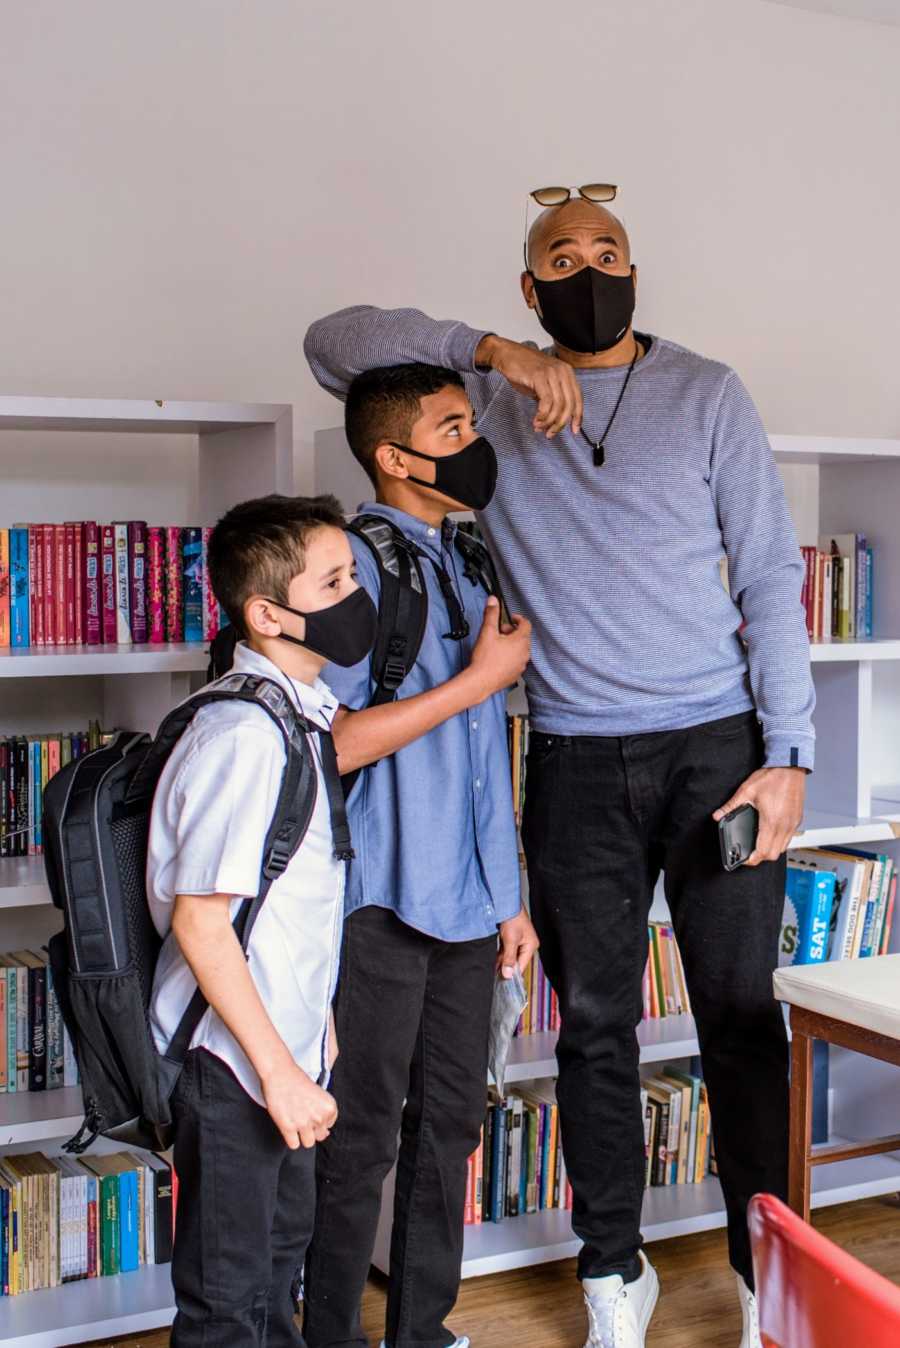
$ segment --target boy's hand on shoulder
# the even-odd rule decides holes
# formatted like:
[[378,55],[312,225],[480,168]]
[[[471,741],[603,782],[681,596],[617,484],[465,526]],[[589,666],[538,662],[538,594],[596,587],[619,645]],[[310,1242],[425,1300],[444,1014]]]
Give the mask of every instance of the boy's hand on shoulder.
[[531,623],[520,615],[513,615],[514,626],[502,628],[499,621],[500,610],[497,598],[492,596],[488,598],[481,630],[472,655],[469,669],[478,679],[482,689],[482,700],[513,685],[525,670],[530,657]]
[[300,1146],[311,1149],[318,1142],[326,1140],[337,1118],[339,1108],[333,1097],[309,1078],[292,1060],[289,1059],[260,1080],[267,1109],[290,1149],[295,1150]]

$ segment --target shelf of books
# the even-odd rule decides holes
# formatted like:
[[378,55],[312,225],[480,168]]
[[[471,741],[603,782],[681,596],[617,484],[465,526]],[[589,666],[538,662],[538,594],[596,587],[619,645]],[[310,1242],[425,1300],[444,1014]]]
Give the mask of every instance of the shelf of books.
[[[116,727],[152,732],[163,715],[201,679],[207,667],[207,645],[219,616],[207,584],[203,554],[208,529],[231,503],[268,491],[291,492],[293,477],[292,410],[289,406],[0,397],[0,480],[8,462],[0,521],[0,1030],[0,1261],[0,1343],[45,1348],[146,1331],[169,1323],[175,1314],[170,1272],[173,1188],[169,1165],[147,1153],[123,1154],[115,1144],[100,1141],[77,1163],[61,1150],[83,1121],[81,1091],[46,965],[45,941],[58,922],[45,881],[41,831],[41,798],[46,781],[68,761],[97,746]],[[106,1189],[122,1220],[103,1218],[98,1198]]]

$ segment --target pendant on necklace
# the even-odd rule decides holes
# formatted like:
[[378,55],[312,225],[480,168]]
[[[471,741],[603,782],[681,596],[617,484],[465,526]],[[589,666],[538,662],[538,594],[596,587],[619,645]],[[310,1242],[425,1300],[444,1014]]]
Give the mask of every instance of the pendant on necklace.
[[605,445],[601,442],[595,442],[593,445],[593,462],[596,467],[602,467],[605,463]]

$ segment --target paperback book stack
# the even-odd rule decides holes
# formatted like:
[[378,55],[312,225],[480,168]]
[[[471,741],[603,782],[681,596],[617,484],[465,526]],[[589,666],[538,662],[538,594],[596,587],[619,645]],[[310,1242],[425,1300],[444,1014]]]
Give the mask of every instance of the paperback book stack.
[[82,521],[59,524],[23,524],[0,529],[0,645],[14,648],[205,641],[214,638],[223,620],[209,581],[206,557],[210,529],[197,526],[148,526],[143,520],[102,524]]
[[0,739],[0,858],[18,857],[43,853],[42,825],[41,827],[43,793],[50,778],[71,761],[110,742],[113,734],[102,732],[98,723],[92,721],[87,730],[39,736],[23,736]]
[[700,1182],[715,1169],[711,1153],[711,1119],[706,1087],[699,1077],[667,1067],[661,1074],[648,1077],[642,1081],[641,1097],[644,1114],[646,1170],[645,1183],[647,1187]]
[[897,868],[889,856],[856,849],[802,849],[789,853],[785,904],[778,963],[785,965],[862,958],[888,953],[897,888]]
[[873,553],[862,534],[840,534],[821,538],[818,548],[810,546],[801,549],[805,565],[802,601],[806,613],[808,633],[811,641],[864,640],[873,637]]
[[673,929],[670,924],[652,921],[649,925],[649,953],[645,970],[643,998],[645,1020],[692,1013],[681,957]]
[[150,1153],[48,1158],[39,1153],[0,1158],[0,1223],[2,1227],[2,1293],[10,1297],[78,1280],[133,1271],[145,1265],[171,1261],[173,1237],[173,1176],[167,1161]]
[[504,1100],[490,1091],[487,1113],[479,1146],[469,1159],[465,1220],[468,1225],[502,1221],[507,1218],[554,1208],[571,1208],[572,1198],[560,1142],[558,1112],[553,1082],[512,1090]]
[[528,1003],[521,1017],[516,1032],[517,1036],[559,1030],[560,1025],[558,997],[549,983],[538,955],[534,955],[523,976],[528,999]]
[[516,827],[521,828],[524,803],[526,764],[530,735],[530,721],[527,716],[514,715],[507,718],[508,740],[512,778],[512,793]]
[[64,1024],[46,953],[26,950],[0,954],[0,1092],[6,1094],[51,1090],[78,1084],[79,1078],[73,1047]]

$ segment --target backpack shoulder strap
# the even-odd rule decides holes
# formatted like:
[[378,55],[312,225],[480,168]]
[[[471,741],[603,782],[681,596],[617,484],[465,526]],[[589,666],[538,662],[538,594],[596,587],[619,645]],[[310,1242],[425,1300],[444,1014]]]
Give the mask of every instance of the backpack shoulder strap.
[[[323,764],[331,809],[334,853],[340,860],[352,853],[331,738],[299,714],[282,688],[270,679],[234,671],[176,708],[163,722],[151,753],[159,741],[163,762],[199,707],[220,701],[237,700],[258,704],[278,727],[284,740],[286,761],[279,792],[265,841],[258,893],[243,900],[232,925],[246,954],[253,927],[273,883],[285,870],[307,833],[317,797],[316,767],[306,734],[318,733],[323,746]],[[187,1007],[164,1055],[169,1062],[180,1065],[184,1060],[197,1027],[209,1004],[198,986]]]
[[486,546],[465,529],[458,527],[455,534],[455,546],[463,561],[465,577],[475,584],[480,584],[489,595],[499,595],[500,587],[494,562]]
[[417,548],[394,524],[380,516],[364,514],[356,517],[348,526],[348,530],[367,544],[379,569],[380,587],[377,636],[372,656],[372,669],[375,686],[369,705],[376,706],[391,701],[417,659],[424,634],[428,611],[428,599]]

